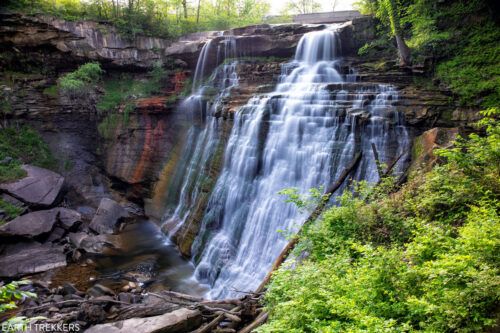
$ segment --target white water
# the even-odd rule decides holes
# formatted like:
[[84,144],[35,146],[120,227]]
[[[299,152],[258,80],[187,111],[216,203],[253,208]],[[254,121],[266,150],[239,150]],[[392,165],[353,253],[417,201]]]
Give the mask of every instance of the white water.
[[[163,218],[164,229],[172,237],[186,222],[193,207],[196,203],[199,197],[202,183],[206,177],[204,172],[210,159],[215,151],[219,142],[220,126],[220,120],[213,116],[220,104],[222,99],[230,94],[231,90],[238,85],[239,80],[235,70],[238,61],[233,60],[218,66],[210,77],[206,79],[207,64],[211,49],[215,47],[213,40],[209,40],[203,47],[198,60],[194,77],[192,94],[183,101],[180,107],[183,112],[190,114],[194,125],[189,129],[184,147],[181,156],[188,157],[184,166],[186,170],[183,177],[178,203],[173,211],[167,211]],[[217,63],[225,61],[223,60],[237,57],[234,36],[225,36],[217,46],[216,52],[217,56]],[[206,96],[215,93],[215,96]]]
[[[409,144],[408,134],[392,104],[397,98],[397,91],[391,86],[376,85],[357,87],[353,69],[346,75],[341,74],[339,62],[340,46],[334,31],[324,30],[304,35],[297,48],[295,60],[283,66],[280,82],[274,93],[254,97],[235,115],[234,126],[226,150],[223,170],[212,193],[204,217],[201,230],[193,246],[197,280],[212,286],[208,297],[215,298],[231,296],[240,291],[252,291],[258,286],[287,242],[279,230],[296,230],[306,216],[277,194],[281,189],[294,187],[304,194],[311,188],[330,185],[352,160],[355,153],[362,150],[363,156],[354,178],[376,181],[378,177],[370,143],[376,144],[382,162],[388,163],[406,150]],[[211,139],[197,140],[195,151],[204,150],[200,145],[206,145]],[[205,130],[209,138],[213,130],[210,125]],[[176,211],[177,220],[183,220],[182,214]],[[362,117],[370,119],[362,123]]]

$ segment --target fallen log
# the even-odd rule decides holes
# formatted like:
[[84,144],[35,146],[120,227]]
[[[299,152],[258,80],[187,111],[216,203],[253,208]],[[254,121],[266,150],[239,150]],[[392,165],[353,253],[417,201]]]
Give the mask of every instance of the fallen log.
[[376,165],[378,174],[380,179],[382,179],[384,174],[382,168],[382,164],[380,163],[379,156],[376,146],[372,141],[371,146],[374,156]]
[[271,269],[255,292],[257,294],[262,292],[269,281],[273,272],[281,266],[281,265],[287,258],[290,253],[295,247],[298,242],[299,237],[298,236],[301,232],[304,226],[314,221],[319,217],[333,193],[340,188],[348,176],[358,165],[361,159],[362,153],[359,151],[349,165],[345,167],[335,183],[327,189],[321,201],[306,220],[295,237],[293,237],[275,261]]
[[266,312],[262,312],[254,321],[247,326],[237,332],[240,333],[249,333],[256,328],[261,325],[266,321],[268,317],[268,313]]
[[[215,329],[218,325],[225,317],[224,313],[221,313],[215,318],[213,320],[194,331],[190,332],[193,333],[208,333]],[[231,312],[236,312],[240,310],[240,306],[234,307],[236,308],[231,309]]]

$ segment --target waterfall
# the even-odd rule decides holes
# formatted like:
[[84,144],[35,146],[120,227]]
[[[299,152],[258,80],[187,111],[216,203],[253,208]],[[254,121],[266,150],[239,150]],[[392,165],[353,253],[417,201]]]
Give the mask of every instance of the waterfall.
[[[200,52],[194,76],[192,94],[183,101],[180,106],[181,111],[191,115],[193,124],[188,131],[185,144],[181,156],[185,157],[185,162],[180,165],[184,171],[182,184],[180,190],[179,198],[175,209],[167,211],[163,217],[163,229],[172,237],[183,227],[199,197],[203,182],[206,178],[205,171],[209,162],[215,151],[219,142],[220,126],[220,120],[213,116],[223,98],[227,97],[233,88],[237,86],[239,81],[236,72],[237,61],[235,60],[237,56],[235,40],[234,36],[219,37],[216,43],[213,39],[206,42]],[[206,77],[208,58],[214,48],[216,52],[217,64],[221,63],[207,80]]]
[[[223,169],[211,194],[202,222],[201,230],[192,247],[198,280],[211,286],[208,297],[217,298],[232,296],[239,291],[252,291],[258,286],[287,242],[280,230],[296,231],[307,215],[288,203],[277,193],[282,189],[294,187],[304,194],[311,188],[321,186],[328,187],[351,161],[356,152],[363,151],[362,159],[354,178],[377,182],[378,177],[371,146],[376,146],[382,162],[388,163],[407,150],[409,145],[408,133],[394,105],[397,100],[397,90],[390,85],[362,84],[355,82],[355,70],[349,69],[346,74],[341,65],[341,48],[336,32],[331,29],[306,33],[299,42],[294,60],[283,65],[280,80],[274,92],[255,96],[236,113],[233,127],[225,153]],[[403,157],[398,164],[397,169],[405,162]]]

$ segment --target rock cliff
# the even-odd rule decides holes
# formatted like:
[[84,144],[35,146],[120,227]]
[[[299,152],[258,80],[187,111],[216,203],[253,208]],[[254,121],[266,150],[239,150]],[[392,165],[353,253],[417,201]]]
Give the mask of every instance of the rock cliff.
[[[168,62],[180,59],[191,67],[195,66],[201,48],[208,38],[215,38],[215,43],[223,43],[225,35],[235,35],[237,46],[242,56],[265,57],[273,56],[280,57],[291,57],[301,36],[308,31],[323,29],[325,25],[306,25],[294,24],[272,25],[267,24],[235,29],[223,32],[211,32],[191,34],[176,40],[140,36],[130,39],[120,35],[114,27],[106,24],[89,21],[67,21],[43,15],[29,16],[13,13],[1,13],[0,18],[0,44],[4,52],[12,54],[10,68],[15,64],[22,66],[22,61],[43,64],[49,62],[56,68],[70,67],[76,63],[88,61],[99,61],[106,67],[149,68],[157,61]],[[370,19],[362,18],[355,20],[342,31],[344,50],[347,54],[355,54],[358,48],[373,37],[373,29]],[[209,59],[217,59],[215,54]]]
[[[191,212],[187,223],[175,233],[174,238],[184,254],[189,256],[191,244],[195,236],[211,190],[222,164],[225,141],[231,129],[234,112],[255,94],[271,91],[277,82],[282,64],[293,56],[300,37],[306,32],[324,28],[324,25],[304,25],[294,24],[250,26],[217,33],[211,32],[188,35],[175,41],[141,36],[131,40],[121,37],[113,27],[94,22],[69,22],[44,16],[28,16],[12,14],[0,14],[0,48],[5,54],[0,63],[7,68],[27,71],[45,63],[45,70],[27,74],[3,73],[3,79],[11,81],[13,119],[23,119],[39,129],[59,159],[71,162],[63,172],[78,204],[96,208],[109,191],[117,191],[129,199],[144,205],[149,216],[160,220],[170,203],[174,201],[179,184],[177,169],[182,158],[182,149],[188,129],[193,120],[177,108],[180,92],[189,80],[203,45],[210,39],[215,46],[209,49],[207,68],[214,69],[222,60],[216,54],[218,47],[225,43],[228,35],[234,36],[235,47],[242,58],[236,69],[240,84],[220,104],[214,115],[220,119],[221,143],[204,175],[206,181],[195,210]],[[392,59],[373,59],[357,56],[357,49],[374,38],[372,21],[368,18],[362,18],[341,25],[339,30],[342,46],[344,75],[351,68],[356,68],[357,85],[344,84],[343,89],[352,94],[358,86],[384,83],[396,86],[399,91],[398,109],[404,113],[406,122],[415,136],[433,127],[464,127],[476,119],[476,111],[459,107],[449,98],[448,93],[431,86],[424,86],[418,83],[425,79],[425,74],[401,70]],[[166,78],[162,95],[138,100],[126,122],[118,122],[109,128],[108,138],[97,132],[103,116],[98,114],[95,105],[99,97],[99,91],[83,103],[47,93],[48,88],[53,87],[59,74],[87,61],[99,61],[108,72],[127,72],[140,78],[142,72],[159,60],[177,70]]]

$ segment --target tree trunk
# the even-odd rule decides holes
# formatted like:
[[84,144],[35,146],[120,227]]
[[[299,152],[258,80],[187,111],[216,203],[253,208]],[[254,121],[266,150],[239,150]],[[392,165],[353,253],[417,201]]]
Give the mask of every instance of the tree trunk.
[[398,34],[394,37],[396,37],[396,41],[400,60],[400,65],[401,67],[405,67],[411,65],[411,52],[404,39],[400,34]]
[[400,66],[405,67],[411,65],[411,54],[410,50],[406,44],[403,37],[400,25],[398,8],[395,0],[385,0],[386,8],[389,16],[391,27],[392,32],[396,39],[397,45],[400,61]]
[[197,12],[196,17],[196,24],[199,24],[200,6],[201,8],[201,0],[198,0]]
[[182,2],[184,13],[184,18],[186,19],[188,18],[187,7],[187,0],[183,0]]

